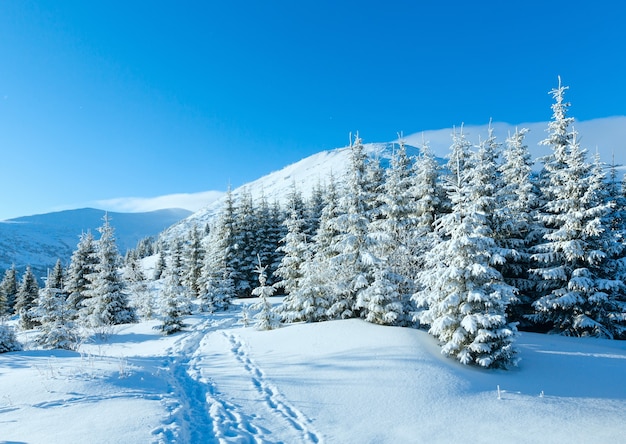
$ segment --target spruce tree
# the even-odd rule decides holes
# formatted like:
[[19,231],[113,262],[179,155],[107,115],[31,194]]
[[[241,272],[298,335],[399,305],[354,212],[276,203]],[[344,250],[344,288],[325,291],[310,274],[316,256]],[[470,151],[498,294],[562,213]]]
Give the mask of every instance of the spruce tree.
[[336,267],[332,260],[338,254],[333,247],[334,238],[340,234],[334,222],[340,214],[337,185],[332,173],[329,178],[329,182],[324,195],[324,204],[320,218],[319,227],[310,246],[310,258],[304,261],[302,265],[302,276],[297,296],[302,308],[299,312],[298,317],[309,322],[316,322],[328,319],[328,311],[334,299],[335,290],[334,281],[336,275],[334,271]]
[[614,232],[605,223],[611,207],[602,198],[603,174],[600,168],[593,169],[584,159],[584,153],[574,136],[571,143],[565,165],[553,181],[556,185],[547,191],[556,198],[546,204],[540,216],[541,220],[549,230],[544,236],[545,241],[536,247],[537,253],[532,257],[539,262],[539,267],[533,270],[542,280],[543,295],[534,303],[535,313],[531,318],[536,321],[549,324],[554,332],[572,336],[623,337],[626,330],[626,288],[622,280],[618,278],[623,267],[621,259],[624,247]]
[[235,281],[236,293],[238,297],[249,297],[252,289],[255,285],[256,280],[255,269],[255,263],[258,252],[256,247],[257,233],[256,234],[257,222],[255,215],[255,209],[251,193],[246,189],[242,194],[236,209],[234,224],[234,238],[235,242],[233,245],[234,261],[231,265],[233,270],[233,277]]
[[322,184],[319,181],[312,190],[310,198],[306,201],[305,210],[306,218],[305,216],[306,224],[305,232],[310,240],[313,238],[319,228],[321,215],[324,207],[324,198],[325,190]]
[[404,295],[399,292],[400,287],[398,275],[392,272],[390,268],[382,265],[386,261],[380,261],[374,269],[374,278],[372,283],[358,294],[356,303],[356,307],[361,309],[361,315],[366,321],[382,325],[395,325],[400,323],[403,319],[405,309],[403,303]]
[[362,315],[366,320],[381,324],[394,324],[403,321],[405,306],[408,312],[408,300],[413,291],[411,269],[407,266],[408,240],[414,233],[415,221],[412,214],[411,175],[411,164],[402,141],[392,157],[390,166],[387,170],[382,192],[379,193],[379,207],[368,228],[369,234],[377,240],[376,245],[372,247],[374,255],[379,259],[372,264],[374,279],[371,287],[363,291],[358,297],[356,306],[362,310]]
[[263,266],[259,259],[255,272],[258,274],[259,285],[252,290],[252,295],[258,297],[259,301],[251,307],[258,312],[255,317],[255,325],[258,330],[270,330],[278,328],[280,325],[280,318],[273,308],[270,300],[268,299],[274,294],[275,288],[266,284],[266,266]]
[[48,279],[51,280],[50,285],[53,288],[57,289],[59,292],[64,293],[66,277],[66,274],[64,270],[60,259],[58,259],[52,271],[48,276]]
[[7,294],[3,291],[2,290],[1,285],[0,287],[0,318],[8,315],[9,310]]
[[442,216],[436,223],[436,233],[440,240],[425,256],[425,268],[417,275],[421,290],[414,295],[415,304],[424,310],[417,315],[419,322],[429,325],[429,333],[436,337],[442,345],[442,353],[455,358],[464,364],[474,364],[484,367],[506,368],[517,363],[517,352],[513,345],[516,329],[515,325],[507,322],[506,309],[514,298],[514,288],[506,284],[495,266],[500,264],[502,259],[493,237],[490,218],[494,205],[492,176],[487,183],[485,172],[495,167],[489,164],[479,165],[486,160],[485,156],[474,155],[472,163],[465,152],[457,152],[456,157],[469,159],[465,162],[450,162],[451,166],[456,164],[457,170],[448,177],[447,190],[452,207],[450,213]]
[[20,317],[20,327],[25,330],[31,329],[37,326],[38,323],[32,311],[37,304],[37,300],[39,292],[39,286],[30,266],[29,265],[23,275],[22,280],[17,292],[15,308],[16,312]]
[[279,201],[275,200],[270,207],[269,222],[268,244],[270,248],[270,251],[267,258],[268,270],[268,283],[274,284],[279,278],[274,274],[280,264],[283,254],[278,249],[280,242],[286,235],[286,228],[283,223],[287,216]]
[[95,270],[95,265],[98,260],[95,241],[90,231],[85,232],[87,233],[82,233],[76,248],[73,253],[68,268],[64,291],[68,296],[68,302],[75,315],[78,316],[79,311],[84,308],[83,302],[87,296],[87,292],[90,282],[90,277]]
[[503,153],[504,161],[499,169],[501,179],[496,194],[497,205],[494,214],[494,230],[496,241],[501,248],[507,250],[507,261],[499,268],[507,283],[518,289],[518,301],[509,307],[509,314],[512,321],[518,322],[521,326],[528,327],[529,322],[526,316],[532,312],[531,304],[535,300],[534,285],[535,281],[528,271],[531,267],[530,250],[537,242],[539,235],[534,219],[538,203],[538,197],[532,171],[533,162],[524,139],[528,130],[524,128],[517,131],[506,140],[506,147]]
[[190,293],[191,297],[198,298],[201,292],[201,284],[202,268],[204,261],[204,257],[205,253],[199,229],[195,225],[190,232],[188,241],[185,245],[184,254],[184,268],[183,273],[184,277],[183,281]]
[[541,278],[539,289],[541,296],[533,305],[536,313],[531,317],[535,322],[544,323],[554,332],[575,336],[622,337],[626,328],[625,284],[618,277],[623,266],[621,260],[623,245],[616,234],[607,223],[607,216],[611,210],[611,206],[604,196],[605,179],[600,166],[594,167],[586,161],[586,151],[580,148],[575,131],[569,128],[572,119],[567,117],[568,104],[564,100],[564,94],[567,88],[562,86],[559,78],[559,86],[551,91],[555,101],[553,105],[553,118],[549,126],[550,136],[542,142],[552,148],[552,153],[544,159],[541,187],[544,203],[537,216],[544,228],[543,243],[536,246],[533,258],[538,264],[532,271]]
[[15,306],[18,289],[17,271],[14,265],[5,271],[3,279],[0,283],[0,308],[0,318],[4,315],[11,316],[15,311]]
[[618,179],[618,172],[614,159],[610,167],[610,172],[608,185],[606,188],[606,199],[612,209],[607,218],[607,224],[617,237],[623,244],[626,240],[626,196],[623,189],[623,182]]
[[255,241],[257,253],[263,263],[267,265],[267,281],[268,285],[272,285],[276,283],[277,278],[275,272],[282,258],[282,252],[277,251],[284,231],[282,225],[284,217],[279,205],[271,207],[264,194],[262,194],[258,203],[255,207],[255,225],[256,237]]
[[165,254],[163,250],[163,248],[160,248],[157,254],[157,259],[154,270],[153,276],[153,280],[158,280],[162,278],[165,270],[167,266],[166,263]]
[[350,148],[350,162],[345,193],[340,203],[342,212],[331,222],[338,234],[332,239],[331,248],[335,251],[336,255],[330,259],[330,268],[335,274],[335,286],[332,303],[328,311],[329,318],[334,319],[349,318],[358,316],[359,311],[356,305],[358,294],[372,282],[372,264],[376,259],[372,254],[372,240],[368,235],[371,195],[367,192],[373,188],[367,183],[367,158],[361,140],[358,135]]
[[285,222],[288,231],[279,248],[284,254],[281,262],[275,273],[280,279],[274,286],[283,289],[286,295],[280,308],[280,313],[284,321],[289,322],[294,322],[307,320],[303,305],[303,301],[300,300],[301,281],[304,277],[304,273],[303,266],[305,262],[310,261],[310,249],[307,240],[305,231],[305,221],[297,208],[293,208],[289,217]]
[[88,298],[84,302],[84,307],[81,311],[81,318],[85,325],[96,329],[105,328],[115,325],[136,322],[136,314],[129,304],[123,281],[119,272],[119,267],[121,260],[117,248],[113,228],[110,224],[108,214],[104,214],[103,224],[99,229],[101,236],[96,245],[96,253],[98,260],[93,272],[89,277],[90,281],[87,293]]
[[364,188],[362,191],[367,217],[371,221],[380,217],[381,206],[383,205],[383,201],[381,197],[384,191],[385,175],[385,171],[381,164],[380,158],[377,156],[372,158],[366,157],[364,180],[362,184]]
[[38,304],[34,311],[36,317],[39,323],[39,334],[36,340],[42,347],[52,349],[59,349],[74,350],[79,342],[79,336],[76,331],[76,327],[73,320],[75,317],[74,311],[68,302],[66,296],[63,292],[63,284],[55,274],[59,272],[57,268],[56,271],[49,274],[46,284],[38,299]]
[[407,235],[407,250],[406,264],[409,276],[416,276],[418,271],[424,267],[423,258],[425,253],[431,249],[434,244],[434,223],[437,217],[442,211],[442,204],[445,200],[443,188],[441,184],[441,168],[428,144],[423,143],[420,154],[414,162],[411,175],[412,179],[410,191],[412,198],[412,208],[409,216],[414,225]]
[[130,293],[130,299],[134,308],[139,316],[145,319],[152,319],[155,313],[155,304],[153,292],[149,289],[145,273],[138,255],[133,255],[126,263],[124,269],[124,279],[127,284],[127,287]]
[[[470,155],[472,144],[467,138],[464,132],[463,125],[461,125],[460,131],[457,132],[456,126],[453,130],[452,137],[452,143],[449,149],[450,151],[445,168],[448,182],[455,184],[459,183],[460,179],[459,175],[468,169],[466,168]],[[443,193],[443,198],[441,203],[443,211],[450,211],[453,204],[449,201],[448,193]]]
[[235,221],[235,207],[231,190],[227,192],[225,203],[218,216],[215,227],[211,230],[206,243],[206,253],[202,271],[202,285],[203,291],[201,297],[202,309],[211,311],[216,310],[226,310],[230,305],[232,299],[236,297],[235,279],[239,276],[235,274],[234,266],[237,260],[236,256]]
[[183,273],[182,266],[182,261],[180,257],[180,246],[175,245],[172,250],[173,253],[165,271],[165,280],[159,302],[159,317],[162,323],[155,327],[164,334],[171,334],[182,330],[185,326],[183,320],[183,316],[189,313],[189,302],[188,289],[183,285],[181,277]]

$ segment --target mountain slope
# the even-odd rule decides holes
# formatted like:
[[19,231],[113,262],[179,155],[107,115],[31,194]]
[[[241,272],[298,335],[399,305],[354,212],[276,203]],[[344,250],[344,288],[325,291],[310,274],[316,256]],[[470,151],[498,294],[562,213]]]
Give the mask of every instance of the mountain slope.
[[[315,187],[328,181],[331,174],[338,182],[342,181],[350,162],[350,151],[349,146],[317,153],[244,185],[232,191],[232,195],[236,199],[247,190],[256,198],[264,195],[270,203],[276,201],[283,202],[294,187],[307,198]],[[164,238],[182,236],[195,225],[201,227],[210,221],[217,213],[225,200],[225,196],[176,224],[163,234]],[[395,142],[387,143],[372,143],[363,145],[366,153],[371,157],[380,159],[383,165],[387,164],[394,150],[399,145]],[[412,146],[407,146],[407,153],[412,156],[419,154],[419,149]]]
[[[20,271],[30,264],[40,278],[47,268],[53,266],[58,258],[67,263],[78,242],[80,234],[89,230],[98,238],[97,228],[102,225],[105,211],[91,208],[86,208],[17,218],[0,222],[0,270],[8,269],[13,263]],[[108,213],[111,225],[115,228],[118,250],[123,254],[130,248],[134,248],[139,240],[145,237],[157,235],[163,230],[190,214],[188,210],[176,209],[169,209],[143,213]]]

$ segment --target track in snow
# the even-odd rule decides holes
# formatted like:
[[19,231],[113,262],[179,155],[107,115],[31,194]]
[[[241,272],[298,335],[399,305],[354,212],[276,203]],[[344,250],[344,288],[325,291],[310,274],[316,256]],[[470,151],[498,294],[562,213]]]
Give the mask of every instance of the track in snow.
[[219,329],[228,327],[233,323],[227,320],[220,322],[205,321],[197,325],[193,331],[181,338],[172,349],[172,354],[177,354],[180,358],[170,358],[163,369],[167,372],[171,393],[169,404],[170,417],[163,426],[153,431],[153,435],[157,436],[158,443],[172,443],[187,442],[191,443],[248,444],[269,444],[271,441],[265,439],[262,430],[252,424],[250,419],[235,406],[219,394],[214,383],[203,375],[202,352],[206,347],[211,333]]
[[250,377],[252,384],[263,399],[270,411],[287,422],[302,438],[302,442],[308,442],[316,444],[322,442],[317,433],[311,427],[310,420],[303,415],[300,411],[289,403],[274,385],[269,382],[262,371],[252,360],[246,351],[240,339],[236,335],[223,332],[222,333],[229,341],[231,345],[231,351],[235,357],[243,366]]
[[210,355],[211,343],[216,337],[211,334],[220,331],[226,341],[225,345],[234,358],[236,363],[240,364],[243,381],[249,380],[253,393],[257,393],[258,399],[276,419],[286,425],[298,437],[298,442],[316,444],[323,441],[313,429],[309,420],[299,410],[289,403],[276,387],[270,383],[261,369],[253,362],[239,337],[223,330],[232,326],[232,321],[224,320],[220,321],[207,321],[197,324],[192,331],[180,338],[171,349],[171,353],[175,357],[168,358],[161,370],[166,376],[170,389],[170,396],[163,401],[171,415],[163,425],[153,431],[157,443],[200,442],[210,444],[266,444],[277,443],[274,431],[266,429],[258,424],[259,419],[258,412],[237,404],[228,393],[221,393],[218,386],[211,377],[211,367],[206,360]]

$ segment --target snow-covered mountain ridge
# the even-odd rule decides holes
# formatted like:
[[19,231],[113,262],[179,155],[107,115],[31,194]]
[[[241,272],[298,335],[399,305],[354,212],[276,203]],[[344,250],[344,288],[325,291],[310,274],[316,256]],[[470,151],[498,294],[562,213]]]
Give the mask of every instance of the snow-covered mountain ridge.
[[[59,259],[67,263],[78,242],[81,233],[91,230],[95,238],[99,237],[97,230],[103,223],[104,210],[85,208],[17,218],[0,222],[0,271],[9,268],[14,264],[20,271],[30,264],[38,276]],[[115,229],[118,249],[123,254],[130,248],[134,248],[139,240],[145,237],[158,235],[161,231],[190,214],[189,210],[169,209],[143,213],[119,213],[109,212],[110,222]]]
[[[294,186],[306,199],[317,185],[326,183],[332,175],[336,181],[341,182],[349,164],[350,147],[342,147],[337,149],[322,151],[312,155],[235,189],[231,191],[235,200],[248,190],[255,199],[263,195],[270,203],[276,201],[283,202]],[[164,234],[164,238],[181,236],[195,226],[202,227],[216,215],[223,204],[225,197],[224,197],[182,220],[167,230]],[[387,163],[397,145],[396,141],[387,143],[369,143],[364,145],[365,151],[372,157],[379,158],[383,166]],[[407,146],[407,152],[410,156],[419,154],[419,149],[413,146]]]

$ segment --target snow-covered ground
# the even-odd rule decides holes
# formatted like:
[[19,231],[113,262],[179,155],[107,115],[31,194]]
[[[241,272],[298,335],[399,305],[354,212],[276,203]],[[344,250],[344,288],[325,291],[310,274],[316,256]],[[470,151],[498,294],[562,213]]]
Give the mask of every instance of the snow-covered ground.
[[[0,354],[0,442],[7,443],[427,443],[439,442],[592,443],[626,443],[626,342],[523,333],[517,341],[522,359],[519,369],[490,371],[464,366],[441,356],[436,342],[425,332],[409,328],[383,327],[356,320],[287,325],[273,331],[259,331],[239,324],[240,304],[225,313],[188,317],[186,331],[165,338],[153,329],[157,321],[115,327],[106,341],[88,341],[76,352],[31,350]],[[19,337],[27,342],[28,333]]]

